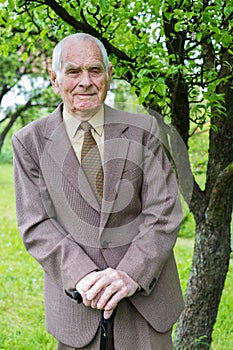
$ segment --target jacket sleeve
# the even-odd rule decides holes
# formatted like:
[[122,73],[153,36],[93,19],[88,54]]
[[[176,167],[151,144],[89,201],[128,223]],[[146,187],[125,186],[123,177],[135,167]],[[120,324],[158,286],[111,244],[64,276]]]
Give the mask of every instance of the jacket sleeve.
[[175,175],[159,141],[158,128],[154,119],[152,117],[151,131],[148,136],[146,145],[144,149],[143,182],[141,193],[143,222],[139,227],[139,231],[137,235],[130,245],[126,253],[116,269],[124,271],[136,281],[143,289],[145,294],[149,295],[157,282],[165,264],[172,253],[173,247],[176,241],[180,224],[182,219],[182,212],[179,197],[176,179]]
[[[56,220],[53,205],[42,176],[41,177],[39,166],[28,149],[22,143],[16,136],[13,136],[12,142],[14,159],[16,206],[18,225],[21,236],[25,246],[28,251],[41,265],[44,270],[54,282],[63,287],[67,294],[72,296],[76,284],[80,279],[93,270],[98,270],[98,267],[74,240],[71,235],[62,228]],[[49,205],[44,206],[44,195]],[[42,199],[42,191],[45,192]]]

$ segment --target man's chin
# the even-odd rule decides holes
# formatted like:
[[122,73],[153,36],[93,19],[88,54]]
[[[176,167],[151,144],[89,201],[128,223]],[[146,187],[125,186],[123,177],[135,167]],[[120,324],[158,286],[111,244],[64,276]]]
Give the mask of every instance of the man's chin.
[[102,105],[95,105],[86,103],[82,103],[76,106],[73,106],[72,110],[72,114],[78,115],[82,115],[86,117],[91,117],[95,114],[97,113],[101,106]]

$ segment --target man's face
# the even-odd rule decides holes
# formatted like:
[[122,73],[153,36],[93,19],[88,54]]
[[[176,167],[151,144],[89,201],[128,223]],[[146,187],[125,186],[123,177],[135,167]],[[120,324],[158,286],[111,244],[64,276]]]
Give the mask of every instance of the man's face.
[[52,71],[51,78],[55,93],[60,93],[63,101],[68,112],[73,115],[77,115],[83,119],[87,120],[97,112],[104,101],[110,86],[111,70],[111,66],[109,66],[109,79],[107,76],[101,51],[93,40],[85,40],[69,39],[64,45],[62,49],[61,66],[61,70],[58,77]]

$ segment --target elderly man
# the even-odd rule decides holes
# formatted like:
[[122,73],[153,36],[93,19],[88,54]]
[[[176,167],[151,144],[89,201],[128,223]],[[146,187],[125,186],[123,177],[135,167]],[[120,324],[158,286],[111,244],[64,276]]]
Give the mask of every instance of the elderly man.
[[54,49],[52,67],[50,74],[54,92],[61,95],[63,101],[51,115],[31,123],[15,134],[13,140],[18,226],[28,252],[43,266],[45,281],[45,304],[47,329],[58,341],[58,349],[65,349],[166,350],[172,349],[171,330],[184,306],[173,251],[181,219],[181,213],[175,176],[163,151],[155,118],[148,115],[137,115],[115,110],[104,104],[112,73],[112,68],[103,45],[99,40],[87,34],[74,34],[63,39]]

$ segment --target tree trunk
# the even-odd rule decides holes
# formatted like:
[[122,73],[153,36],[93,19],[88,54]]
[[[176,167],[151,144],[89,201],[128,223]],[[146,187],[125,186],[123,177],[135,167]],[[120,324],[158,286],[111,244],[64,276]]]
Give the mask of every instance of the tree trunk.
[[[175,334],[175,345],[177,350],[181,349],[192,350],[209,350],[212,339],[212,334],[217,315],[219,305],[228,269],[231,249],[230,238],[230,227],[233,202],[233,103],[232,74],[231,69],[233,58],[227,50],[222,49],[222,66],[219,76],[230,77],[216,87],[216,93],[224,95],[225,104],[226,111],[225,115],[219,113],[218,107],[213,106],[211,110],[212,113],[211,124],[216,127],[218,131],[210,130],[210,135],[209,156],[207,170],[207,175],[205,191],[201,191],[197,184],[194,181],[194,188],[193,197],[189,206],[194,216],[196,223],[196,231],[195,244],[191,272],[186,291],[185,302],[185,309],[178,322]],[[215,57],[213,55],[213,50],[211,45],[207,43],[203,43],[203,48],[205,51],[205,57],[204,64],[209,70],[214,68]]]
[[231,194],[219,204],[220,209],[217,214],[218,220],[215,220],[215,212],[208,214],[209,208],[206,208],[204,213],[197,213],[199,217],[196,221],[196,236],[192,267],[190,277],[186,291],[185,302],[186,307],[178,322],[175,334],[175,349],[200,350],[205,350],[209,349],[211,343],[214,324],[216,320],[219,305],[229,264],[230,250],[230,231],[231,205],[225,206],[227,199],[232,202],[232,190]]
[[176,349],[199,350],[206,350],[210,348],[214,324],[216,320],[219,305],[229,265],[229,261],[231,249],[230,238],[230,227],[233,204],[233,136],[232,132],[233,114],[233,91],[229,83],[223,86],[221,90],[225,90],[225,102],[227,113],[224,117],[219,118],[216,113],[211,122],[217,125],[218,129],[215,133],[212,129],[210,135],[210,145],[206,187],[205,191],[201,192],[196,183],[190,208],[193,213],[196,223],[196,234],[194,252],[191,272],[186,291],[185,301],[186,307],[177,325],[175,336],[175,343]]
[[210,348],[214,324],[216,320],[219,305],[229,265],[229,261],[231,249],[230,238],[230,227],[233,204],[233,136],[232,131],[233,113],[233,91],[230,86],[225,85],[225,98],[227,113],[225,117],[217,118],[217,114],[212,120],[218,128],[217,132],[210,131],[210,146],[206,190],[202,192],[195,182],[193,197],[190,204],[190,209],[194,215],[196,223],[196,234],[194,252],[191,272],[186,291],[185,302],[185,309],[178,322],[175,334],[175,345],[177,350],[181,349],[190,350],[206,350]]

